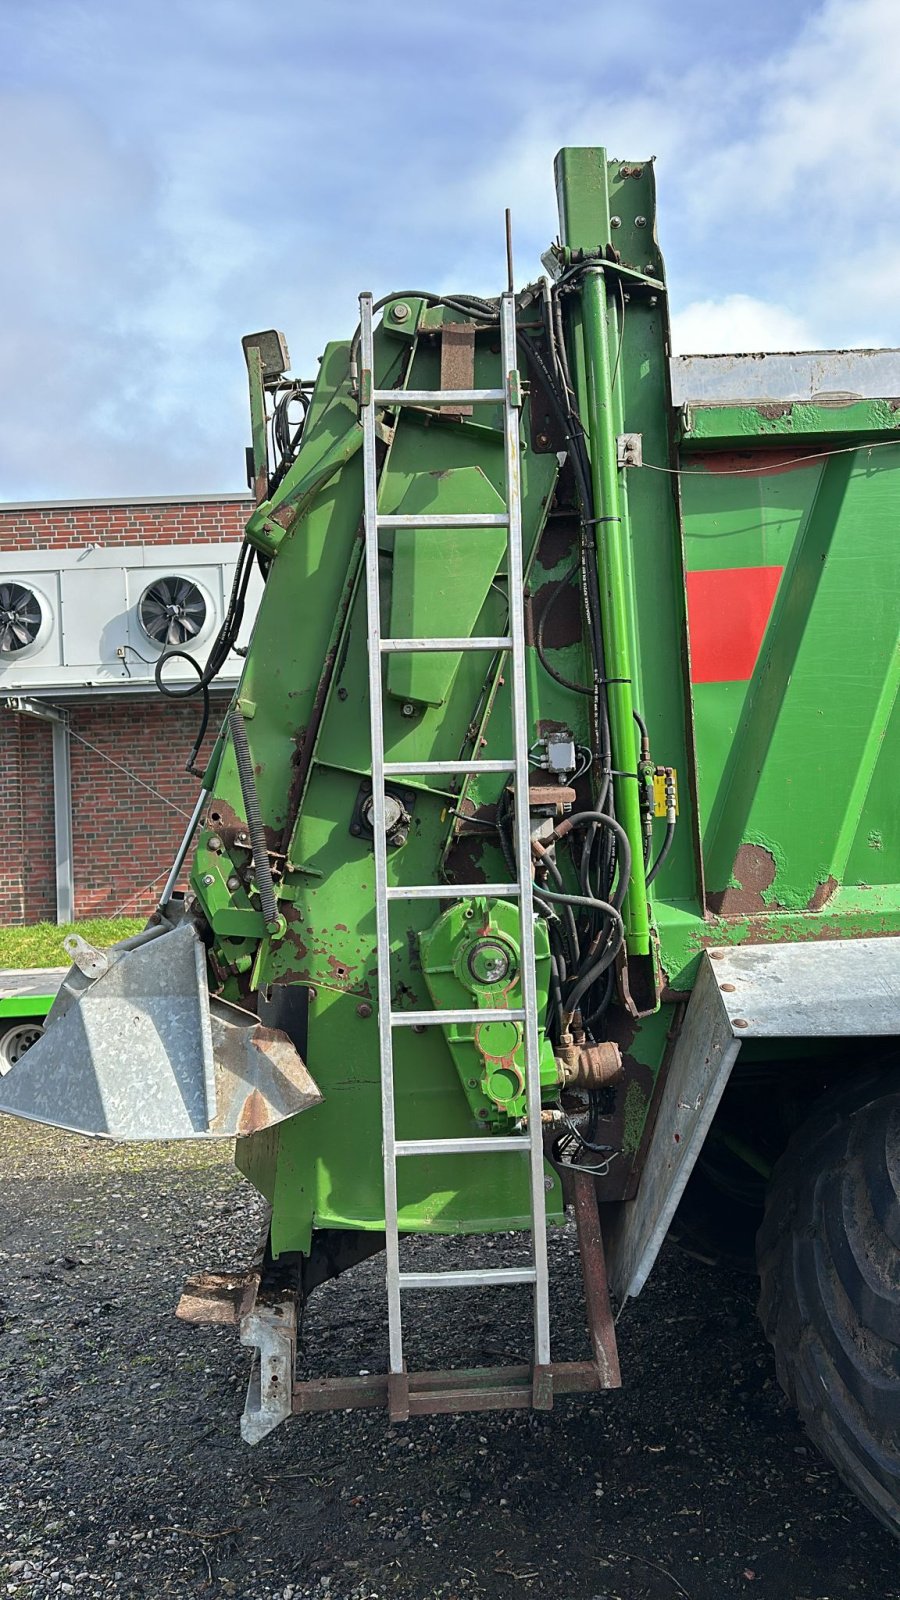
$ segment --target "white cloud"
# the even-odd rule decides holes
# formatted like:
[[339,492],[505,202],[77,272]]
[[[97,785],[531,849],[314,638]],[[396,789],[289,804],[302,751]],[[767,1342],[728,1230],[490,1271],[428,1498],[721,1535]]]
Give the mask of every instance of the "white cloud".
[[247,419],[240,335],[252,327],[283,326],[298,368],[309,375],[326,341],[351,332],[360,287],[447,287],[496,292],[503,280],[503,206],[512,206],[518,279],[532,275],[557,226],[552,161],[560,145],[604,143],[614,156],[658,159],[660,238],[669,269],[678,347],[686,351],[900,342],[896,302],[900,118],[895,65],[900,49],[899,0],[808,0],[794,7],[763,0],[737,30],[714,0],[633,0],[624,28],[614,0],[570,0],[564,27],[551,26],[538,0],[458,0],[453,8],[422,6],[421,0],[335,0],[312,8],[281,0],[162,0],[143,10],[106,0],[31,0],[28,8],[0,7],[0,53],[22,90],[0,98],[0,139],[13,156],[0,171],[0,214],[14,220],[15,243],[0,256],[0,496],[160,492],[240,485]]
[[672,320],[672,344],[674,354],[719,354],[766,351],[794,351],[818,348],[821,342],[814,329],[805,319],[785,307],[742,294],[733,294],[718,300],[708,299],[695,301],[674,314]]
[[510,202],[529,241],[546,232],[551,203],[548,170],[558,145],[603,142],[612,154],[640,159],[656,154],[661,236],[681,344],[708,347],[711,327],[722,348],[736,349],[735,339],[769,346],[820,343],[841,346],[900,343],[894,264],[900,254],[900,162],[893,158],[900,145],[900,6],[896,0],[825,0],[812,15],[799,16],[788,41],[773,28],[769,56],[748,61],[736,53],[728,64],[699,59],[683,69],[656,73],[628,91],[561,102],[551,95],[533,102],[493,161],[470,177],[466,196],[476,212]]

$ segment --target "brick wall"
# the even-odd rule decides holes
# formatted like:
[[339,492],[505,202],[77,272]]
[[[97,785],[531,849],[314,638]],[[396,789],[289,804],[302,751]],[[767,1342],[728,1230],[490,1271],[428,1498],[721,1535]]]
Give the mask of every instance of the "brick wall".
[[4,842],[0,858],[0,923],[51,920],[55,917],[56,893],[53,818],[52,744],[50,725],[37,719],[1,712],[0,717],[0,838]]
[[32,506],[0,506],[0,551],[21,551],[52,548],[78,548],[102,543],[106,548],[150,543],[217,542],[240,538],[250,509],[247,496],[186,501]]
[[[76,915],[141,915],[153,908],[199,790],[197,780],[183,771],[200,718],[200,697],[179,706],[158,696],[98,694],[88,703],[68,704],[60,694],[50,698],[70,714],[73,847]],[[56,894],[51,726],[31,715],[0,711],[0,924],[55,920]],[[184,501],[0,507],[0,552],[102,545],[107,547],[239,540],[250,508],[245,496]],[[208,736],[198,764],[208,756],[228,698],[215,697]]]
[[[197,796],[198,780],[183,770],[200,718],[200,699],[187,706],[173,706],[154,696],[105,701],[70,707],[74,882],[76,916],[140,915],[152,908],[163,884]],[[0,797],[0,835],[9,843],[0,866],[0,922],[13,923],[55,919],[55,884],[51,725],[30,715],[0,711],[0,748],[12,758],[4,761]],[[214,702],[211,724],[198,764],[207,759],[227,701]]]

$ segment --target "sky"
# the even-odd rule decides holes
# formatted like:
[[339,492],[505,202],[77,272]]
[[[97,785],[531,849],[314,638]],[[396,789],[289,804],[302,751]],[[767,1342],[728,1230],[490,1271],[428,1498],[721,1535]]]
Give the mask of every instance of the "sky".
[[657,160],[660,240],[667,265],[675,347],[680,353],[900,344],[900,2],[892,0],[572,0],[452,0],[0,0],[0,218],[0,501],[241,490],[249,431],[241,334],[274,325],[286,332],[295,374],[311,376],[325,342],[353,331],[360,289],[500,290],[504,271],[503,207],[512,207],[518,279],[528,282],[557,229],[552,158],[562,144],[604,144],[613,157]]

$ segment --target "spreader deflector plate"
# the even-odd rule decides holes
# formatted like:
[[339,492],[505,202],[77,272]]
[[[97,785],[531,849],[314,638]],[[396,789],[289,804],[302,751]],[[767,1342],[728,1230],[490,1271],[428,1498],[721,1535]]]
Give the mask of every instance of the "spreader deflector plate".
[[183,923],[135,948],[106,951],[107,969],[91,981],[77,964],[67,975],[48,1017],[44,1035],[0,1081],[0,1111],[82,1133],[126,1140],[228,1138],[257,1132],[321,1101],[321,1095],[293,1044],[284,1032],[263,1026],[253,1014],[209,997],[203,947],[191,924]]

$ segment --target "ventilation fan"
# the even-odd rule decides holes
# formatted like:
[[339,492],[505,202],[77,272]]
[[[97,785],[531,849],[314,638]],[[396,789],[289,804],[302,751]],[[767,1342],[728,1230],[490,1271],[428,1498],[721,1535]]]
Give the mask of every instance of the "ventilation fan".
[[0,656],[11,656],[35,643],[40,633],[44,619],[41,603],[34,591],[18,583],[6,581],[0,583]]
[[177,576],[167,576],[156,580],[146,588],[139,601],[138,614],[141,626],[150,641],[164,648],[181,647],[195,639],[204,626],[207,614],[207,604],[202,592],[196,583],[189,579]]

